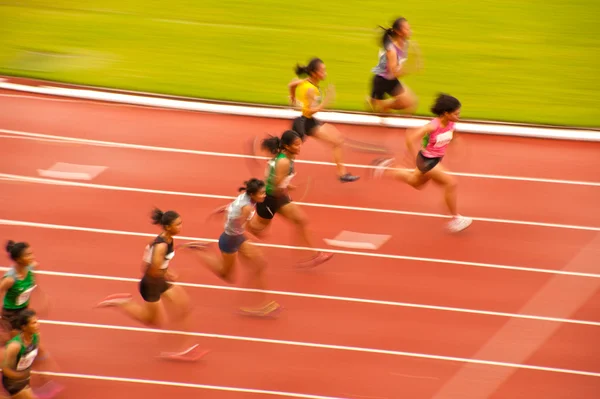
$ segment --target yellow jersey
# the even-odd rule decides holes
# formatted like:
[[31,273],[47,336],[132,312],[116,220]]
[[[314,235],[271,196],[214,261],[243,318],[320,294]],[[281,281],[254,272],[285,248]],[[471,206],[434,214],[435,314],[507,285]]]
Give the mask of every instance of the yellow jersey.
[[[311,108],[317,105],[321,102],[321,93],[319,87],[315,85],[311,82],[309,80],[305,80],[297,86],[295,93],[296,101],[299,102],[302,107],[302,115],[308,118],[312,117],[309,112],[310,108]],[[310,102],[307,96],[307,92],[312,88],[316,92],[312,102]]]

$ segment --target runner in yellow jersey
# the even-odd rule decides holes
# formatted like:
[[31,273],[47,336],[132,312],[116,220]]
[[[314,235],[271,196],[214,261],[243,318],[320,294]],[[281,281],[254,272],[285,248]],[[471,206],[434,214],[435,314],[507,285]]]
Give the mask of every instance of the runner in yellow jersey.
[[347,172],[345,165],[342,162],[342,147],[344,143],[344,139],[338,130],[333,126],[329,124],[325,124],[314,118],[315,114],[323,110],[331,102],[334,97],[334,91],[331,85],[324,98],[322,98],[319,83],[327,77],[326,67],[323,61],[318,58],[314,58],[305,66],[296,66],[296,75],[301,76],[307,75],[306,79],[295,79],[289,84],[290,94],[290,98],[292,105],[300,105],[302,110],[302,115],[294,120],[291,128],[298,133],[304,142],[309,136],[332,146],[334,160],[337,166],[338,174],[340,181],[345,182],[353,182],[359,179],[359,176],[354,176]]

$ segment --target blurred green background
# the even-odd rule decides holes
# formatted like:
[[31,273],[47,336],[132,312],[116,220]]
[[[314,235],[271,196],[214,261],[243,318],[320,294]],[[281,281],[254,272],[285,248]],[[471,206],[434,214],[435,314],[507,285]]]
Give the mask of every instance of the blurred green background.
[[419,115],[429,115],[429,107],[436,93],[443,91],[457,96],[463,103],[463,117],[468,118],[598,127],[600,98],[600,26],[597,22],[600,6],[599,0],[457,0],[443,3],[433,0],[406,0],[401,2],[345,0],[307,0],[296,2],[280,0],[104,0],[0,1],[0,74],[5,74],[206,98],[275,104],[287,104],[286,85],[293,76],[293,68],[297,62],[306,63],[311,56],[322,57],[328,66],[329,82],[335,84],[337,93],[335,109],[366,110],[365,98],[370,89],[371,69],[376,63],[381,32],[376,25],[389,25],[396,16],[407,16],[424,57],[424,70],[404,80],[420,98]]

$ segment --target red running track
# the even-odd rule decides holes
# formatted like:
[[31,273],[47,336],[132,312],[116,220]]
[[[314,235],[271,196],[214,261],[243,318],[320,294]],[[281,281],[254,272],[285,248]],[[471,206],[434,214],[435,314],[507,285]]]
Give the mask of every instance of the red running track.
[[[491,178],[496,175],[597,182],[599,144],[467,135],[463,146],[444,161],[452,171],[487,175],[458,177],[462,214],[494,220],[476,221],[467,231],[455,236],[445,234],[441,193],[433,186],[418,192],[399,185],[367,180],[366,168],[353,168],[364,180],[344,185],[335,182],[332,165],[299,164],[299,176],[312,176],[313,184],[302,203],[320,247],[342,230],[388,235],[392,238],[376,251],[341,249],[329,263],[307,273],[293,269],[293,260],[300,256],[290,226],[276,219],[263,249],[270,262],[268,277],[272,296],[287,308],[278,320],[246,320],[232,312],[249,294],[222,283],[199,267],[188,253],[180,252],[173,262],[194,304],[192,329],[198,342],[212,352],[198,364],[164,363],[154,358],[157,345],[174,344],[176,336],[149,330],[110,310],[92,310],[94,303],[111,292],[136,292],[141,252],[149,234],[157,233],[148,222],[148,211],[153,205],[177,210],[184,216],[184,236],[216,240],[222,228],[219,221],[204,222],[208,211],[224,203],[250,174],[247,159],[222,154],[245,155],[245,141],[252,136],[281,132],[289,122],[56,99],[0,91],[0,139],[2,143],[0,217],[18,225],[0,224],[1,237],[30,241],[41,264],[40,284],[52,300],[41,331],[64,374],[58,377],[67,387],[63,398],[179,397],[242,398],[313,395],[323,398],[592,398],[600,389],[600,348],[594,343],[600,327],[600,275],[596,265],[600,242],[599,186]],[[44,184],[28,180],[57,162],[100,165],[108,168],[85,187]],[[379,142],[401,152],[402,132],[394,129],[339,126],[352,139]],[[303,148],[301,160],[330,162],[330,152],[311,140]],[[374,155],[346,151],[347,163],[367,166]],[[108,146],[64,142],[66,137],[113,142]],[[162,151],[125,147],[116,143],[161,147]],[[32,132],[52,136],[53,140],[24,137]],[[204,151],[212,154],[182,153],[172,149]],[[239,267],[239,286],[244,286],[244,269]],[[480,365],[480,359],[500,363]]]

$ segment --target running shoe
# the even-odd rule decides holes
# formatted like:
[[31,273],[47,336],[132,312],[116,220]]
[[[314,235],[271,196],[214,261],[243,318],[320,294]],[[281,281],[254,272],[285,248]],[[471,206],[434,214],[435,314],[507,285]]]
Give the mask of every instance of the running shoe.
[[50,381],[39,387],[32,389],[36,397],[40,399],[50,399],[54,398],[64,390],[64,386],[61,385],[53,381]]
[[315,267],[324,263],[329,260],[333,257],[333,253],[330,253],[320,252],[314,257],[306,261],[301,261],[296,265],[300,268],[310,268]]
[[459,232],[469,227],[472,223],[472,219],[467,217],[466,217],[458,215],[457,216],[452,218],[452,219],[448,224],[448,228],[450,232],[454,233]]
[[167,360],[181,361],[192,362],[197,361],[206,355],[210,351],[206,349],[201,349],[198,344],[196,344],[183,351],[179,352],[163,352],[160,354],[160,358]]
[[100,308],[105,307],[110,307],[117,306],[132,299],[132,295],[130,294],[125,293],[121,293],[119,294],[115,294],[107,296],[107,297],[98,303],[97,303],[96,307]]

